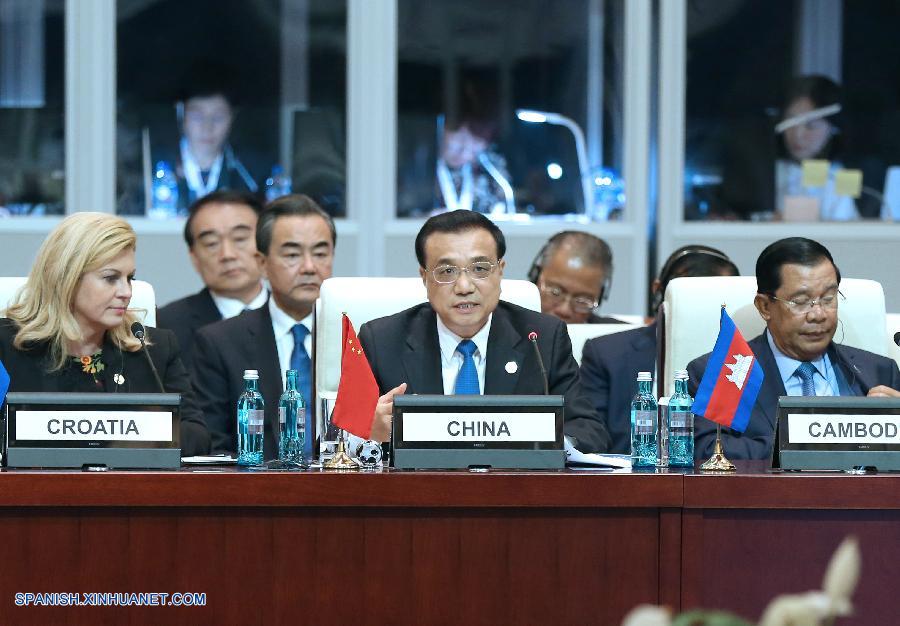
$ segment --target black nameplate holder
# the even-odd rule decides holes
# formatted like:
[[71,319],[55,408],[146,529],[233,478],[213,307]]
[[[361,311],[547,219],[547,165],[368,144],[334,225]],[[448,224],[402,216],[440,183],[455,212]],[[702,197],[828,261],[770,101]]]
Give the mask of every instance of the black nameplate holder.
[[900,398],[838,397],[806,397],[782,396],[779,400],[772,466],[787,470],[851,470],[857,468],[875,468],[879,471],[900,471]]
[[393,430],[393,466],[404,469],[505,468],[534,469],[561,469],[566,465],[563,438],[564,396],[510,395],[402,395],[394,397]]
[[4,465],[13,468],[45,468],[176,469],[180,467],[181,452],[180,437],[180,394],[144,393],[140,394],[13,392],[7,395],[5,409],[5,427]]

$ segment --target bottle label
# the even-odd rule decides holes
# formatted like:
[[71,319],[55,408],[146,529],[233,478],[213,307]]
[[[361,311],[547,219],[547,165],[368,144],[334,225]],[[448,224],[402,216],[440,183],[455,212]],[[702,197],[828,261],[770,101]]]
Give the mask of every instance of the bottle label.
[[306,421],[306,408],[299,408],[297,411],[297,426],[298,432],[302,433],[305,431]]
[[690,412],[686,411],[671,411],[669,417],[670,428],[687,428],[689,425],[690,419],[689,421]]
[[248,434],[263,434],[264,430],[264,410],[255,409],[247,411]]
[[651,411],[634,411],[634,426],[635,434],[642,435],[655,435],[653,426],[655,414]]
[[283,428],[286,422],[286,408],[284,407],[279,407],[279,420],[280,424]]

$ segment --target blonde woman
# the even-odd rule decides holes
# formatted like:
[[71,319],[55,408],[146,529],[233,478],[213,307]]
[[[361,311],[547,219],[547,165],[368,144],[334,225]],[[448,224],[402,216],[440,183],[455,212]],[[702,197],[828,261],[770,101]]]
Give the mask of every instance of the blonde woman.
[[[130,326],[137,318],[129,307],[135,270],[136,235],[128,223],[112,215],[86,212],[71,215],[61,222],[45,240],[24,286],[0,321],[0,357],[10,376],[10,391],[107,392],[157,392],[158,387],[145,356],[139,353],[140,343],[131,333]],[[147,328],[148,352],[168,393],[181,393],[181,445],[184,456],[208,452],[210,438],[204,419],[194,401],[189,377],[178,355],[177,343],[171,330]]]

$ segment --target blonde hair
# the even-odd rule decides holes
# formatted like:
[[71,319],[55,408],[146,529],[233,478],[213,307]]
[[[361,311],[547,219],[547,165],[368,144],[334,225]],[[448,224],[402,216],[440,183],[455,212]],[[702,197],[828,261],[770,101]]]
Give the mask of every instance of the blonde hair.
[[[26,349],[36,343],[49,343],[51,370],[63,368],[67,360],[67,343],[81,341],[82,331],[72,311],[75,298],[84,274],[97,269],[128,249],[134,250],[136,246],[136,234],[125,220],[109,214],[90,212],[80,212],[68,216],[50,233],[41,246],[26,282],[16,295],[6,314],[20,327],[13,342],[17,349]],[[135,310],[128,308],[121,325],[107,331],[111,342],[122,350],[137,351],[141,343],[130,333],[130,325],[137,320]]]

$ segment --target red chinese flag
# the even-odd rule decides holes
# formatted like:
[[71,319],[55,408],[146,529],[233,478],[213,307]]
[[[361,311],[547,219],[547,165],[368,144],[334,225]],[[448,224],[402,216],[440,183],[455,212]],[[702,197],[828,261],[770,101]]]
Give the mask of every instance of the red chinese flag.
[[370,439],[375,410],[379,395],[379,390],[370,366],[349,317],[343,313],[342,322],[342,345],[341,376],[332,417],[333,424],[355,435],[365,439]]

